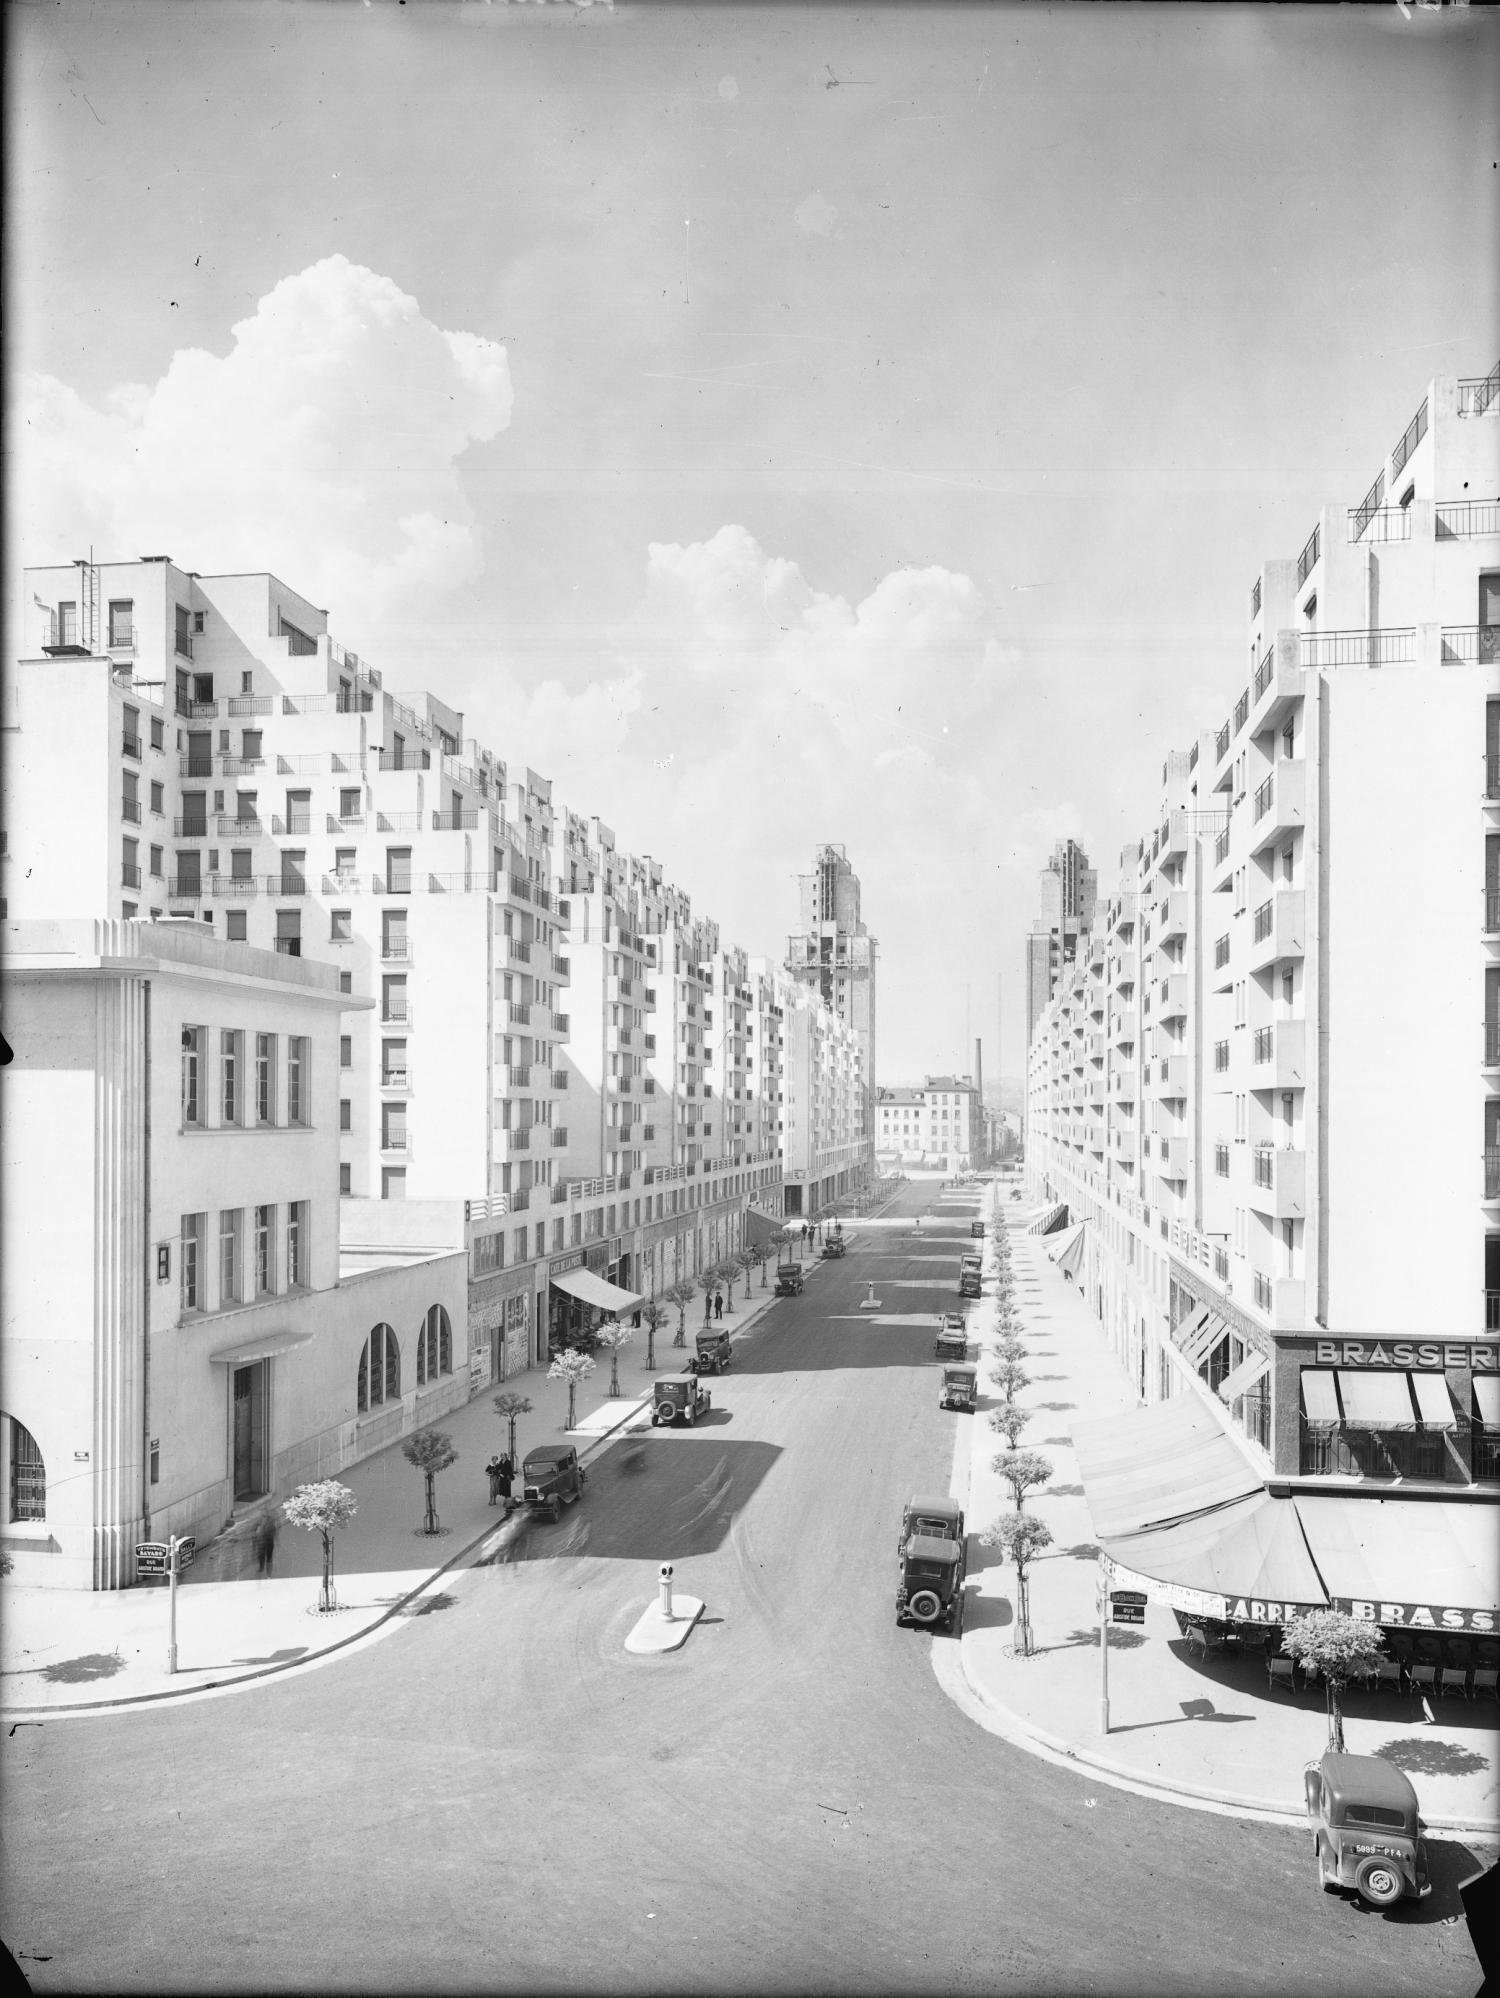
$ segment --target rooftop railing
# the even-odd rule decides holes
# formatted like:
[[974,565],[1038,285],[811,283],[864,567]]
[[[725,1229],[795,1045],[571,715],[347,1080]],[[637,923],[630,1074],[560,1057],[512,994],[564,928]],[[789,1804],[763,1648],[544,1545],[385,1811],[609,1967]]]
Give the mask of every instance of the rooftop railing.
[[1356,542],[1363,536],[1366,528],[1381,506],[1385,488],[1385,475],[1383,467],[1358,508],[1351,510],[1349,520],[1351,541]]
[[1391,468],[1392,478],[1397,478],[1426,433],[1428,425],[1428,403],[1425,399],[1392,454]]
[[1500,534],[1500,500],[1474,500],[1439,503],[1435,509],[1435,531],[1437,539],[1460,538],[1475,538]]
[[1409,510],[1400,507],[1380,508],[1368,513],[1362,508],[1349,510],[1347,529],[1348,540],[1352,544],[1363,540],[1370,544],[1406,541],[1410,539],[1411,516]]
[[1314,528],[1299,556],[1297,566],[1297,585],[1299,589],[1321,557],[1320,524]]
[[1500,361],[1485,378],[1461,380],[1458,385],[1458,413],[1461,417],[1480,415],[1500,405]]
[[1391,628],[1387,629],[1302,632],[1298,634],[1300,663],[1305,667],[1322,668],[1348,666],[1376,667],[1415,662],[1416,628]]

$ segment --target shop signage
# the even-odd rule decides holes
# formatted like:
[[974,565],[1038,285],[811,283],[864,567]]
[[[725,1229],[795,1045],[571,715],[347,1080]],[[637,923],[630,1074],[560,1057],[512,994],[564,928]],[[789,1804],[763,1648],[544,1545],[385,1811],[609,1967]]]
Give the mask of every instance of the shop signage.
[[584,1252],[580,1250],[568,1255],[550,1261],[548,1267],[549,1278],[583,1266],[585,1259]]
[[1493,1609],[1472,1609],[1432,1605],[1370,1601],[1357,1599],[1335,1598],[1332,1605],[1359,1620],[1375,1622],[1383,1626],[1440,1631],[1463,1631],[1486,1634],[1493,1633],[1500,1625],[1500,1615]]
[[170,1550],[166,1543],[138,1543],[135,1549],[136,1567],[138,1575],[167,1574]]
[[1134,1585],[1133,1593],[1146,1600],[1189,1614],[1223,1620],[1225,1616],[1225,1599],[1222,1594],[1207,1592],[1141,1575],[1120,1567],[1107,1557],[1101,1556],[1101,1570],[1106,1583],[1129,1583]]
[[1317,1366],[1356,1369],[1394,1368],[1402,1370],[1470,1367],[1474,1372],[1500,1372],[1500,1345],[1464,1342],[1393,1340],[1345,1340],[1317,1340],[1315,1347]]
[[1293,1617],[1307,1612],[1327,1608],[1327,1604],[1275,1600],[1226,1597],[1226,1620],[1279,1626]]

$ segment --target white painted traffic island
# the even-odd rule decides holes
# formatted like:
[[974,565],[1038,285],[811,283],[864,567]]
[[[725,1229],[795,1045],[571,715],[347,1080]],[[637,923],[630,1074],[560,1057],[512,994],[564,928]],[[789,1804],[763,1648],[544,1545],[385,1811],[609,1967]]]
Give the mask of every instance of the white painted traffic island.
[[862,1311],[880,1310],[882,1301],[875,1296],[875,1286],[874,1282],[867,1282],[867,1298],[860,1301],[859,1308]]
[[671,1614],[664,1614],[659,1603],[652,1603],[643,1614],[625,1640],[625,1649],[631,1653],[648,1654],[665,1652],[681,1646],[704,1608],[702,1600],[679,1593],[675,1595]]

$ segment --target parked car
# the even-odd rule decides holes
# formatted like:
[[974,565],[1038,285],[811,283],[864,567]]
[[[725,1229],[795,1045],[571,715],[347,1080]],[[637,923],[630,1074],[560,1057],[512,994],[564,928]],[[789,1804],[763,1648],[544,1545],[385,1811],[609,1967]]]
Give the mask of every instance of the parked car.
[[968,1347],[965,1321],[960,1313],[943,1313],[940,1319],[935,1337],[934,1356],[943,1359],[963,1361],[967,1359]]
[[940,1405],[944,1408],[974,1412],[977,1400],[977,1368],[971,1364],[945,1365]]
[[844,1257],[847,1252],[845,1243],[841,1235],[832,1235],[824,1242],[821,1253],[824,1259],[831,1259]]
[[970,1227],[971,1237],[982,1239],[985,1233],[985,1223],[981,1220],[971,1220]]
[[904,1558],[908,1543],[915,1536],[950,1540],[959,1547],[961,1566],[965,1561],[964,1550],[965,1531],[963,1510],[953,1499],[939,1496],[918,1495],[909,1499],[904,1507],[900,1537],[898,1541],[898,1558]]
[[802,1265],[796,1262],[778,1264],[775,1285],[775,1296],[791,1296],[803,1294],[804,1282]]
[[573,1445],[554,1444],[536,1447],[527,1453],[522,1465],[522,1500],[528,1511],[533,1514],[544,1513],[554,1521],[558,1519],[563,1504],[576,1502],[582,1495],[587,1473],[578,1461],[577,1450]]
[[689,1426],[711,1407],[711,1395],[699,1382],[696,1372],[659,1376],[653,1384],[653,1400],[651,1419],[653,1426],[674,1422],[680,1418]]
[[959,1291],[961,1296],[978,1298],[981,1294],[982,1282],[982,1259],[978,1254],[966,1253],[961,1257]]
[[1384,1910],[1406,1897],[1422,1898],[1432,1890],[1416,1792],[1405,1774],[1384,1758],[1328,1752],[1304,1770],[1307,1811],[1312,1823],[1320,1884],[1327,1893],[1352,1888],[1372,1907]]
[[695,1354],[688,1364],[693,1373],[720,1373],[728,1369],[732,1359],[732,1345],[728,1332],[718,1324],[700,1329],[697,1333]]
[[944,1626],[953,1631],[961,1627],[964,1569],[963,1542],[924,1533],[909,1534],[902,1546],[901,1571],[896,1598],[897,1625],[912,1623],[931,1627]]

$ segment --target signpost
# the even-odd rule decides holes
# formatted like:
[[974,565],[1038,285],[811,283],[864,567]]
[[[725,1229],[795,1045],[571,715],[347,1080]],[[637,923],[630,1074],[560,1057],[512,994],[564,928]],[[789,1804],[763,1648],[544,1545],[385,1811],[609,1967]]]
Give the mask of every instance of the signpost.
[[1106,1736],[1110,1733],[1110,1710],[1108,1680],[1108,1633],[1110,1622],[1122,1625],[1143,1625],[1148,1597],[1145,1591],[1129,1589],[1109,1589],[1108,1584],[1116,1578],[1115,1566],[1107,1557],[1101,1556],[1097,1595],[1100,1623],[1101,1682],[1100,1689],[1100,1733]]
[[167,1543],[155,1542],[137,1543],[135,1551],[137,1577],[166,1574],[169,1586],[169,1626],[168,1671],[175,1674],[177,1667],[176,1616],[176,1594],[179,1575],[192,1565],[196,1551],[195,1537],[173,1535]]
[[1120,1624],[1144,1625],[1147,1596],[1143,1592],[1118,1590],[1111,1591],[1109,1596],[1111,1621]]

